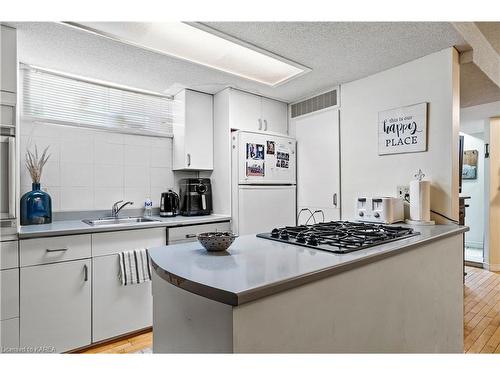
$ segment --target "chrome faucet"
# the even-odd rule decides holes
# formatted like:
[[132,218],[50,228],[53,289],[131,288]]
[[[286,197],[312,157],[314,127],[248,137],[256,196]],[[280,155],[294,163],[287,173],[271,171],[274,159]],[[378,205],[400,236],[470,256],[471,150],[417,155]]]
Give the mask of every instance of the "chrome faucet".
[[123,202],[123,200],[121,200],[114,203],[111,210],[111,216],[117,219],[119,211],[123,209],[126,206],[130,204],[131,205],[135,204],[133,203],[135,202],[128,201],[124,203],[120,206],[118,207],[119,204]]

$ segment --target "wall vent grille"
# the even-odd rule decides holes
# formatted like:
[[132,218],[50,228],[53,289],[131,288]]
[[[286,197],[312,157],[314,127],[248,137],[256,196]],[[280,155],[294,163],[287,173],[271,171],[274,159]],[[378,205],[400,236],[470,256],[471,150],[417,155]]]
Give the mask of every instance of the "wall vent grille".
[[338,89],[333,90],[319,95],[291,105],[291,117],[294,118],[317,111],[331,107],[336,106],[338,102]]

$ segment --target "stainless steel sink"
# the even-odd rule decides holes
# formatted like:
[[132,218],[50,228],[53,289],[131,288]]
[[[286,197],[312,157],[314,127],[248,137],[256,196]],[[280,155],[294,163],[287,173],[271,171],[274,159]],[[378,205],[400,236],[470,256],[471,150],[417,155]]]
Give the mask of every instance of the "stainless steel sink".
[[125,217],[121,218],[107,217],[106,218],[90,219],[85,219],[81,221],[92,226],[110,225],[129,224],[138,223],[153,222],[157,222],[158,220],[151,219],[143,217]]

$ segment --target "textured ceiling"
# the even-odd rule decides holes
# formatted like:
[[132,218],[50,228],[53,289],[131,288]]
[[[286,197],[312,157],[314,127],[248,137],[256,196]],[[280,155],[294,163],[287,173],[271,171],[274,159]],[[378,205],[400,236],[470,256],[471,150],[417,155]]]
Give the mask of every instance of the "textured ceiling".
[[499,55],[500,53],[500,22],[476,22],[476,24],[480,30]]
[[213,93],[229,85],[289,102],[299,99],[335,85],[351,81],[401,64],[451,46],[465,43],[450,23],[399,23],[285,22],[260,23],[256,22],[241,22],[219,23],[206,23],[211,27],[312,68],[312,72],[275,88],[270,87],[202,66],[144,50],[54,23],[14,23],[19,30],[19,55],[21,61],[58,70],[160,92],[174,93],[185,87]]
[[461,107],[468,107],[493,102],[500,101],[500,88],[483,73],[477,65],[471,62],[471,63],[462,64],[460,67],[460,103]]

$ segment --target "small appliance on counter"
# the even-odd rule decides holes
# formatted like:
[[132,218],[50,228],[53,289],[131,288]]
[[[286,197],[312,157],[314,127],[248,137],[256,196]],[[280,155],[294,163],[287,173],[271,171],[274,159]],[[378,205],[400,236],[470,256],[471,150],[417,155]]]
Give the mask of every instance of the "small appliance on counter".
[[168,191],[161,194],[160,205],[160,217],[173,217],[179,215],[179,203],[180,199],[178,194],[169,189]]
[[403,199],[392,197],[359,197],[356,201],[355,211],[356,221],[388,224],[404,221],[404,206]]
[[180,215],[187,216],[210,215],[212,212],[212,195],[211,182],[209,178],[187,178],[185,179],[181,179],[179,183],[180,187]]

